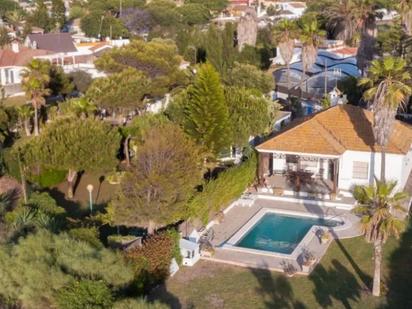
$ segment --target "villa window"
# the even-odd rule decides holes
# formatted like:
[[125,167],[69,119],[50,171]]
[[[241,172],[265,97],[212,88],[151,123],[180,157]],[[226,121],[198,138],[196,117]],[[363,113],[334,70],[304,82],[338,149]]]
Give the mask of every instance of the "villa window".
[[302,160],[300,164],[302,169],[305,170],[313,171],[313,172],[317,171],[318,167],[318,161],[316,161]]
[[353,164],[353,178],[356,179],[368,179],[368,173],[369,167],[368,162],[354,161]]

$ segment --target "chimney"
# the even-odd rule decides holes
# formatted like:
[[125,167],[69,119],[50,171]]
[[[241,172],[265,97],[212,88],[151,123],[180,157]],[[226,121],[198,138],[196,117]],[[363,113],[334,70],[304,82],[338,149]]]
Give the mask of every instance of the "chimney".
[[20,49],[19,47],[19,43],[17,41],[13,41],[11,44],[11,48],[14,53],[19,53]]

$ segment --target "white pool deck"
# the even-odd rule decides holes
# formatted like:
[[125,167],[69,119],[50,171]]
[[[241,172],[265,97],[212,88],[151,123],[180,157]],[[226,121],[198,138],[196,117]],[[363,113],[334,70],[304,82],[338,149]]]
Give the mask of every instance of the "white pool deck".
[[219,224],[213,225],[214,234],[214,238],[212,242],[215,248],[215,253],[213,257],[202,257],[205,259],[239,266],[255,268],[262,268],[277,271],[283,271],[283,267],[284,263],[288,263],[293,264],[298,274],[308,275],[309,271],[303,271],[300,261],[302,249],[308,250],[316,257],[316,261],[319,262],[327,250],[331,242],[324,244],[320,243],[319,237],[315,233],[317,228],[313,227],[304,238],[292,254],[288,255],[264,251],[241,248],[236,246],[237,240],[252,227],[265,212],[270,211],[285,213],[314,216],[331,219],[336,218],[345,222],[343,226],[331,230],[333,237],[341,239],[355,237],[361,235],[359,224],[359,218],[354,215],[350,211],[329,206],[321,206],[303,201],[295,202],[290,202],[268,199],[259,197],[255,197],[256,199],[252,205],[240,205],[243,203],[234,203],[231,208],[226,211],[224,220]]

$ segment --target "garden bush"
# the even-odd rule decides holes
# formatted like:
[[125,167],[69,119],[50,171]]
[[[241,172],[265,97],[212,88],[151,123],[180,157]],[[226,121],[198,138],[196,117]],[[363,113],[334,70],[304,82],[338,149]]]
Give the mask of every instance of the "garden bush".
[[129,298],[115,302],[113,308],[116,309],[167,309],[171,307],[167,306],[169,305],[163,304],[157,301],[153,303],[147,302],[144,298],[134,299]]
[[[27,178],[28,181],[32,182],[42,188],[52,187],[64,181],[68,171],[51,169],[40,167],[38,174],[33,172],[32,173],[28,173]],[[6,172],[11,176],[20,181],[21,180],[19,163],[15,151],[10,148],[3,150],[3,158]]]
[[75,228],[71,229],[68,233],[71,237],[77,240],[84,241],[96,248],[103,248],[103,244],[101,242],[99,238],[99,232],[97,228],[95,227],[78,227],[80,228]]
[[143,243],[142,247],[138,247],[125,252],[127,260],[132,261],[135,271],[137,280],[142,286],[140,287],[146,291],[155,285],[162,282],[168,278],[171,261],[174,256],[174,239],[167,233],[160,233],[162,234],[153,235],[146,239]]
[[81,309],[85,308],[94,309],[98,309],[113,308],[113,296],[111,291],[107,285],[102,281],[82,280],[80,281],[73,281],[67,286],[60,289],[57,294],[57,301],[60,309]]
[[51,169],[41,168],[40,174],[38,175],[29,175],[28,180],[38,185],[42,188],[52,187],[61,183],[65,180],[68,171]]
[[217,179],[211,180],[204,184],[202,191],[195,195],[188,205],[190,217],[195,217],[200,219],[205,223],[208,221],[211,214],[216,213],[223,209],[240,196],[244,192],[246,188],[252,184],[256,176],[257,160],[256,156],[253,152],[249,158],[240,165],[232,167],[223,172],[218,175]]
[[7,174],[20,181],[20,173],[19,166],[17,158],[14,153],[13,153],[11,148],[8,148],[3,150],[3,161],[5,170]]

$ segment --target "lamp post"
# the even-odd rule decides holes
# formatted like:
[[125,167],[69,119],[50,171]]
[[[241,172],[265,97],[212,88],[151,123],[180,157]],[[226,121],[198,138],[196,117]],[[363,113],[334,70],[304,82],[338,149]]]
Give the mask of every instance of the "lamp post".
[[90,185],[87,185],[87,190],[89,193],[89,200],[90,214],[92,214],[93,209],[93,205],[92,192],[94,188],[92,184],[88,184]]

